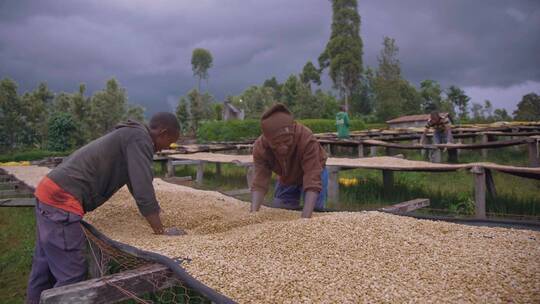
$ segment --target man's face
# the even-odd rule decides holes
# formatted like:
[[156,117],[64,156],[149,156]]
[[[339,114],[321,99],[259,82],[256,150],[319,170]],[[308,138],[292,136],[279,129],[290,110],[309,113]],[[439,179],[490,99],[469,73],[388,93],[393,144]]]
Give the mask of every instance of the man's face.
[[283,134],[276,137],[269,141],[270,146],[274,153],[280,157],[284,157],[288,155],[289,151],[293,148],[294,138],[293,139],[293,134]]
[[155,142],[155,146],[156,152],[160,151],[167,148],[173,143],[177,141],[179,137],[179,131],[169,131],[166,129],[162,129],[164,130],[161,130],[156,138]]

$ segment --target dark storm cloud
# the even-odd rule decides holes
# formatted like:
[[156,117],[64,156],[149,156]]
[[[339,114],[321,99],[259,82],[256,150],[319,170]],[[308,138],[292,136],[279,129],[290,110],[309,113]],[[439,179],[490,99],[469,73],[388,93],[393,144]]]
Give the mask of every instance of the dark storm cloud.
[[[142,104],[152,112],[169,108],[167,101],[175,100],[195,85],[190,64],[191,51],[198,46],[209,49],[214,57],[214,66],[210,71],[209,91],[221,99],[228,94],[237,94],[250,85],[257,84],[274,75],[282,81],[292,73],[298,73],[307,60],[316,61],[330,34],[331,6],[330,1],[240,1],[141,1],[117,0],[110,1],[0,1],[0,77],[9,76],[16,80],[23,90],[30,90],[40,81],[47,81],[54,90],[75,91],[79,82],[86,82],[90,91],[102,88],[108,78],[115,76],[128,91],[131,101]],[[364,43],[364,65],[376,66],[383,36],[387,35],[396,39],[405,76],[416,85],[423,79],[439,80],[444,86],[455,84],[466,87],[506,87],[530,81],[540,82],[540,3],[535,1],[359,1],[359,9],[362,19],[361,32]]]

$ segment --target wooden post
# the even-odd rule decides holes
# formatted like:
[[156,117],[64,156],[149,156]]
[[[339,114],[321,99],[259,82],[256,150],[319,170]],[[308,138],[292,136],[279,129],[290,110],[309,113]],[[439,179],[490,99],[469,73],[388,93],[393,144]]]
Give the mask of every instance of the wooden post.
[[475,201],[475,218],[480,219],[486,219],[486,176],[485,171],[483,167],[476,166],[471,169],[474,177]]
[[175,174],[174,169],[173,160],[169,158],[168,160],[167,158],[166,166],[167,170],[166,177],[173,177]]
[[[482,143],[484,144],[489,142],[489,138],[487,134],[481,133],[482,139]],[[483,158],[487,158],[488,154],[488,150],[484,148],[485,149],[481,149],[481,153]]]
[[217,176],[221,176],[222,172],[221,167],[221,163],[217,162],[215,163],[216,169],[216,174]]
[[196,182],[198,185],[202,185],[203,184],[204,168],[204,162],[202,161],[200,161],[197,166],[196,181]]
[[167,169],[168,171],[167,162],[169,161],[162,161],[164,160],[160,161],[160,165],[161,175],[162,173],[165,177],[168,173]]
[[329,177],[328,184],[328,199],[330,202],[337,203],[339,202],[339,172],[340,168],[335,166],[327,166],[328,173]]
[[253,165],[251,165],[246,167],[246,173],[247,185],[249,189],[251,189],[253,178],[254,178],[255,170]]
[[459,149],[448,149],[448,162],[453,163],[458,163],[458,161]]
[[442,161],[442,150],[440,148],[436,148],[436,149],[431,150],[431,162],[436,163],[441,163]]
[[323,147],[326,151],[327,154],[330,158],[331,154],[331,145],[329,144],[324,144]]
[[373,157],[377,156],[377,146],[371,146],[370,149],[370,156]]
[[394,182],[394,176],[393,171],[387,170],[382,170],[383,180],[384,191],[389,191],[393,188]]
[[363,158],[364,156],[364,148],[363,144],[359,144],[358,147],[358,156],[359,158]]
[[527,141],[528,145],[529,161],[529,166],[532,167],[540,167],[540,163],[538,151],[538,141],[535,139],[530,139],[528,140]]

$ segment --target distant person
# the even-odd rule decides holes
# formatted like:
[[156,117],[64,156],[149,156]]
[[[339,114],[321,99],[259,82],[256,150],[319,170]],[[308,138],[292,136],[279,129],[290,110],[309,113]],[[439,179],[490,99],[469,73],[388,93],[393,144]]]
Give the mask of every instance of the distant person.
[[341,105],[340,107],[340,111],[336,115],[336,120],[337,134],[338,138],[342,139],[346,139],[349,138],[349,119],[345,105]]
[[160,216],[160,209],[153,186],[153,154],[167,147],[179,138],[179,124],[174,114],[161,112],[154,115],[147,126],[138,122],[130,121],[117,125],[113,131],[91,142],[73,153],[65,161],[43,178],[35,190],[36,202],[36,243],[31,272],[27,290],[27,303],[38,303],[43,290],[70,284],[85,280],[87,271],[85,256],[86,239],[80,223],[85,213],[94,210],[105,202],[125,184],[133,196],[140,212],[146,219],[155,234],[180,235],[185,233],[177,228],[164,228]]
[[255,141],[253,150],[254,168],[254,176],[251,188],[252,197],[251,212],[257,212],[268,190],[273,171],[278,175],[272,206],[277,208],[292,209],[299,208],[301,196],[305,197],[302,218],[310,218],[314,209],[318,210],[323,209],[327,197],[328,175],[325,165],[327,157],[326,153],[317,140],[310,129],[294,121],[291,112],[282,104],[276,104],[265,112],[261,118],[262,135]]
[[443,144],[452,143],[453,141],[450,117],[449,119],[448,114],[439,113],[438,111],[434,111],[430,113],[430,117],[426,125],[423,133],[421,137],[421,143],[425,143],[426,136],[429,129],[434,129],[433,140],[433,144]]

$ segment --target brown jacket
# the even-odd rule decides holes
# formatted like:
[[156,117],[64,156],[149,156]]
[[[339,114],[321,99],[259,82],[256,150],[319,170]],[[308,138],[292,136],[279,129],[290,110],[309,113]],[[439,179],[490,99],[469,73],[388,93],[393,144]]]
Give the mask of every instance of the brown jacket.
[[255,167],[255,174],[251,189],[253,191],[261,191],[267,193],[272,173],[275,172],[279,177],[279,182],[288,185],[303,185],[304,191],[310,190],[320,192],[322,188],[322,184],[320,176],[323,169],[324,169],[327,157],[326,153],[312,133],[311,130],[300,124],[294,123],[294,146],[286,159],[278,159],[272,151],[268,142],[262,134],[255,142],[253,152],[253,156]]

